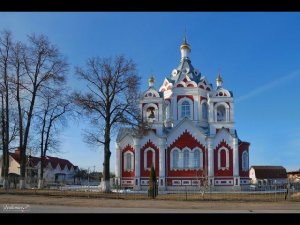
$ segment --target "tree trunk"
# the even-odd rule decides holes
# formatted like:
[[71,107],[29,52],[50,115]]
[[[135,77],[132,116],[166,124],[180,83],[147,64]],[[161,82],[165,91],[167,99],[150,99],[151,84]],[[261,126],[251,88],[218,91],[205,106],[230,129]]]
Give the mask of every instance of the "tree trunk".
[[38,189],[43,189],[44,185],[44,177],[43,179],[44,171],[44,158],[45,157],[41,156],[41,160],[40,173],[38,184]]
[[104,155],[103,172],[103,180],[101,183],[101,191],[104,192],[111,192],[110,181],[110,158],[111,154],[110,149],[110,127],[109,122],[106,122],[105,133],[104,151]]
[[21,160],[20,161],[20,176],[19,189],[25,189],[25,185],[26,169],[26,150],[25,150],[23,145],[20,149]]
[[6,190],[10,189],[9,188],[9,183],[8,179],[4,177],[3,182],[3,188]]
[[2,94],[2,115],[1,113],[2,119],[2,134],[1,132],[2,140],[3,153],[2,164],[2,175],[4,179],[3,183],[3,187],[6,191],[9,187],[8,183],[9,165],[9,159],[8,142],[7,135],[8,135],[6,127],[7,127],[8,122],[5,117],[6,114],[5,109],[6,111],[8,110],[4,108],[4,99]]
[[3,175],[4,178],[3,183],[3,187],[6,191],[9,187],[8,177],[9,171],[9,154],[6,152],[7,153],[3,154],[3,163],[4,167],[3,170],[4,168]]
[[31,125],[31,120],[33,115],[33,111],[35,102],[36,94],[36,89],[33,91],[32,98],[29,112],[28,114],[27,123],[24,135],[24,140],[23,138],[24,143],[21,144],[23,144],[22,147],[20,147],[21,160],[20,165],[20,189],[25,189],[26,168],[26,150],[28,141],[29,133]]
[[103,169],[103,179],[101,183],[101,191],[104,192],[111,192],[110,181],[110,156],[111,154],[109,150],[109,147],[105,146],[104,158]]
[[[19,132],[19,144],[20,154],[21,158],[20,158],[22,161],[23,156],[22,156],[24,151],[23,150],[23,120],[21,103],[20,94],[20,77],[19,70],[17,70],[17,96],[16,96],[18,107],[18,114]],[[20,189],[24,189],[25,187],[25,182],[21,182],[22,178],[23,178],[24,181],[25,174],[25,170],[24,172],[22,171],[23,169],[22,164],[20,161],[20,183],[19,187]],[[26,156],[26,153],[25,154]],[[22,175],[23,174],[23,177]]]
[[40,178],[38,181],[38,189],[43,189],[44,187],[44,180]]
[[5,85],[6,87],[5,93],[6,91],[5,100],[5,121],[5,130],[6,128],[5,135],[5,146],[3,149],[5,152],[5,164],[4,175],[5,179],[8,179],[9,169],[9,139],[10,135],[9,128],[10,123],[9,110],[9,94],[8,83],[7,70],[5,73],[6,79],[5,77],[6,83]]
[[[9,84],[8,80],[9,80],[8,74],[9,58],[10,40],[10,37],[8,33],[6,33],[4,43],[1,45],[4,45],[5,49],[3,50],[1,62],[3,60],[3,71],[4,75],[3,80],[4,85],[2,87],[4,87],[4,91],[1,87],[2,90],[2,125],[3,155],[4,175],[4,179],[8,181],[9,165],[9,136],[10,138],[9,131],[10,120],[9,113],[9,105],[10,107],[9,100]],[[3,186],[5,187],[3,188],[9,188],[7,187]]]

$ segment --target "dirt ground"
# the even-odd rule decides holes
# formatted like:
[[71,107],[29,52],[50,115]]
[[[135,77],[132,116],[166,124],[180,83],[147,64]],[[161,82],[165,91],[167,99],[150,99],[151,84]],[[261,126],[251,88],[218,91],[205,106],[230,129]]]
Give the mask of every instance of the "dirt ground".
[[174,209],[217,209],[238,210],[247,209],[263,210],[267,209],[274,210],[299,210],[300,214],[300,202],[290,202],[286,201],[270,202],[246,202],[238,201],[234,202],[218,201],[184,201],[162,200],[132,200],[99,198],[93,199],[70,197],[44,196],[22,195],[0,194],[0,205],[9,204],[23,204],[46,205],[78,206],[79,207],[106,207],[129,208],[151,208]]

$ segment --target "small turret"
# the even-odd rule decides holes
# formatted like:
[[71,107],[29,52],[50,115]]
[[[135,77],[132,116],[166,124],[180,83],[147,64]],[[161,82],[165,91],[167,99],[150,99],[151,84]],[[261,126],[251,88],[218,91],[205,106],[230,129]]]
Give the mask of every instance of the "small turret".
[[184,40],[180,47],[181,54],[181,58],[183,59],[185,58],[189,58],[189,54],[191,51],[190,45],[187,43],[186,35],[184,39]]
[[219,87],[222,87],[223,81],[223,80],[220,73],[219,74],[216,80],[217,89]]
[[149,88],[155,87],[154,86],[154,80],[155,82],[154,76],[152,73],[149,79]]

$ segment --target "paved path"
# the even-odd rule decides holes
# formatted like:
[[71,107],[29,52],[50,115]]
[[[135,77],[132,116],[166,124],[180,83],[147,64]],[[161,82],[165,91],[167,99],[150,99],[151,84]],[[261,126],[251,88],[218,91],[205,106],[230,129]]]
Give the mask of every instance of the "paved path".
[[22,204],[18,205],[7,205],[2,207],[1,213],[11,213],[9,212],[18,213],[300,213],[300,210],[291,209],[291,210],[284,209],[284,210],[280,209],[264,210],[250,210],[252,209],[247,210],[243,209],[244,210],[224,210],[216,209],[218,210],[208,209],[168,209],[146,208],[125,208],[93,207],[83,207],[65,206],[43,205],[31,205]]

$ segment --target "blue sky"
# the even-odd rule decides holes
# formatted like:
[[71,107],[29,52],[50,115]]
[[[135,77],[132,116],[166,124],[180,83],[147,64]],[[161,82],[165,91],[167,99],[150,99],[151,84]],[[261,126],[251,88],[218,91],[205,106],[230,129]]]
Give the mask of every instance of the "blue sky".
[[[251,143],[250,150],[250,165],[283,165],[289,170],[300,169],[300,32],[300,13],[276,12],[271,13],[251,12],[177,12],[171,13],[147,12],[110,12],[78,13],[64,12],[16,13],[0,12],[0,30],[6,28],[12,31],[16,40],[25,41],[27,33],[42,33],[47,35],[51,41],[58,46],[67,57],[71,67],[69,74],[69,85],[75,88],[83,88],[74,75],[74,65],[83,66],[87,58],[93,56],[108,57],[122,53],[131,58],[137,63],[139,74],[142,78],[141,90],[147,89],[147,81],[151,72],[155,74],[157,88],[178,64],[180,59],[179,47],[187,29],[187,37],[192,49],[190,56],[194,67],[198,68],[214,86],[217,73],[221,71],[225,87],[233,92],[235,99],[235,119],[237,132],[240,138]],[[87,125],[83,121],[78,123],[71,122],[61,137],[63,142],[59,156],[68,159],[80,167],[102,169],[103,152],[99,150],[90,150],[86,144],[82,142],[81,129]],[[114,170],[115,154],[113,142],[112,151],[111,169]]]

